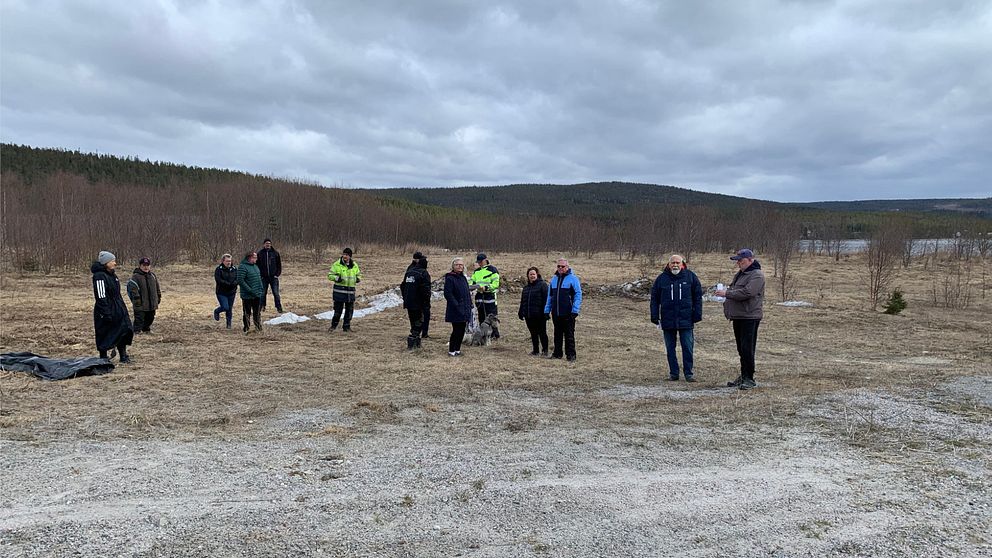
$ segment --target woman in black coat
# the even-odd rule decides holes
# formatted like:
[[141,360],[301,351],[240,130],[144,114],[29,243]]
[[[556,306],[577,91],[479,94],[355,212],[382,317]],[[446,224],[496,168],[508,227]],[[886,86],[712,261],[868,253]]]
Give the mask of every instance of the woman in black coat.
[[213,317],[215,321],[219,321],[221,312],[225,314],[227,330],[232,328],[232,310],[238,287],[238,281],[237,276],[238,268],[233,265],[233,259],[231,254],[223,254],[221,261],[215,270],[214,276],[216,285],[215,292],[219,305],[213,312]]
[[120,283],[115,273],[116,257],[108,251],[101,251],[97,260],[91,266],[93,289],[95,300],[94,317],[96,344],[101,358],[108,358],[108,351],[116,347],[121,364],[132,362],[127,354],[127,346],[131,344],[133,339],[133,330],[128,311],[120,292]]
[[445,275],[444,296],[446,303],[445,321],[452,324],[452,332],[449,339],[448,352],[449,356],[456,357],[462,355],[460,349],[465,332],[467,323],[472,317],[472,301],[467,278],[464,274],[464,262],[462,258],[457,258],[452,261],[450,272]]
[[[544,315],[544,305],[548,300],[548,283],[541,277],[541,273],[535,266],[527,270],[527,284],[520,296],[520,309],[517,313],[517,317],[527,322],[527,328],[530,332],[530,342],[534,349],[529,353],[533,356],[542,355],[548,356],[548,322]],[[540,342],[541,352],[536,351]]]

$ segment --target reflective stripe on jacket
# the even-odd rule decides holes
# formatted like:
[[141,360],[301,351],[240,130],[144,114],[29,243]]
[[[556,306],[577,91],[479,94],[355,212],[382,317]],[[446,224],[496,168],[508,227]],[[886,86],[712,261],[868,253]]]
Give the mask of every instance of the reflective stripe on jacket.
[[497,292],[500,286],[500,276],[496,267],[491,264],[474,271],[469,282],[480,286],[480,290],[477,291],[475,296],[476,302],[490,303],[495,304],[497,299]]

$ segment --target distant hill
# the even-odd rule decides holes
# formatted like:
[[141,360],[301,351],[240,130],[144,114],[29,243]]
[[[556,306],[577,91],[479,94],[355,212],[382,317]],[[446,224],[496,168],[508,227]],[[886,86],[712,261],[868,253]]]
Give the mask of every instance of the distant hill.
[[558,185],[552,184],[519,184],[485,187],[429,188],[403,189],[399,188],[363,190],[372,195],[400,199],[420,204],[505,214],[530,215],[572,215],[577,214],[597,217],[617,214],[648,205],[680,205],[707,206],[718,209],[735,210],[747,204],[761,204],[771,206],[781,206],[781,204],[721,194],[716,194],[665,185],[619,182],[590,183]]
[[981,199],[925,199],[891,200],[832,201],[795,204],[795,206],[845,212],[908,212],[964,214],[985,219],[992,219],[992,197]]

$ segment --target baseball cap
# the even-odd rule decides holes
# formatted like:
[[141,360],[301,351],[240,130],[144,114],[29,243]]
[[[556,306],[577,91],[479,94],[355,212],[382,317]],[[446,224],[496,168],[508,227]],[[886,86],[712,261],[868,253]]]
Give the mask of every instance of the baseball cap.
[[144,257],[139,260],[139,265],[150,265],[151,263],[150,259],[146,257]]
[[481,262],[488,259],[487,255],[484,253],[478,253],[476,259],[477,262]]
[[750,259],[754,257],[753,250],[745,248],[738,251],[735,256],[731,256],[730,259],[735,261],[746,258]]

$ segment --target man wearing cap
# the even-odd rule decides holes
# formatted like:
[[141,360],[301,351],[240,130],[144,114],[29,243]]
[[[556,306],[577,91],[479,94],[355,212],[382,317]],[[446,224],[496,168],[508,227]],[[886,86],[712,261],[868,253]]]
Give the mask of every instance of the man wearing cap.
[[740,376],[735,380],[727,383],[727,387],[736,387],[743,390],[751,389],[757,386],[754,379],[755,367],[755,354],[758,328],[763,315],[763,306],[765,278],[759,262],[754,257],[753,251],[745,248],[740,250],[730,259],[736,262],[738,271],[730,285],[726,289],[714,291],[716,296],[725,296],[724,314],[732,323],[741,366]]
[[157,276],[151,270],[150,258],[144,257],[138,261],[138,267],[133,270],[133,274],[127,284],[127,293],[132,303],[134,314],[134,320],[133,325],[135,334],[148,333],[155,318],[155,314],[161,300],[161,291]]
[[[489,314],[498,315],[497,306],[497,294],[500,284],[500,276],[496,267],[490,263],[485,253],[478,253],[476,259],[476,269],[471,276],[470,284],[475,286],[476,291],[475,300],[480,324]],[[490,339],[498,339],[500,335],[497,327],[494,327]]]
[[281,265],[281,259],[279,254],[272,246],[272,241],[267,238],[263,242],[263,248],[257,252],[258,257],[257,264],[261,277],[263,289],[260,310],[265,311],[267,297],[269,288],[271,286],[275,307],[279,313],[283,312],[280,295],[279,279],[282,270]]
[[343,331],[350,332],[356,294],[356,287],[361,279],[360,267],[352,260],[353,252],[351,248],[347,247],[343,249],[341,257],[332,265],[327,279],[334,283],[332,295],[334,310],[330,331],[336,331],[344,311],[344,320]]

